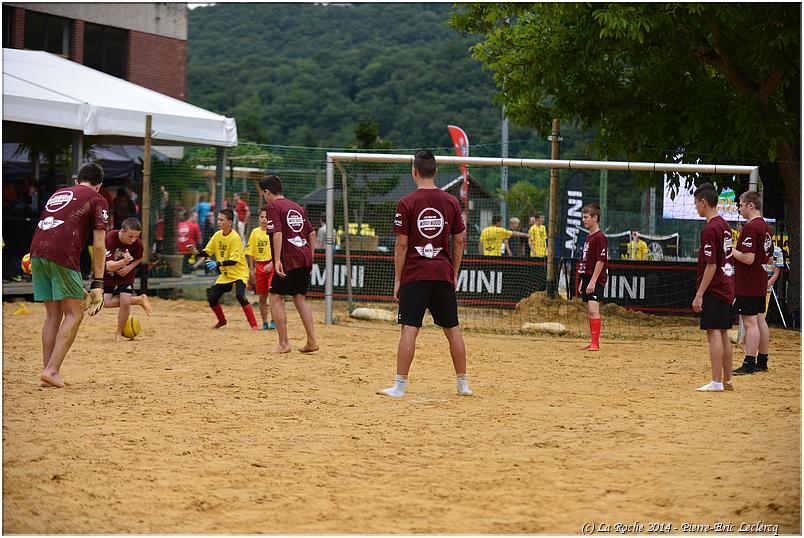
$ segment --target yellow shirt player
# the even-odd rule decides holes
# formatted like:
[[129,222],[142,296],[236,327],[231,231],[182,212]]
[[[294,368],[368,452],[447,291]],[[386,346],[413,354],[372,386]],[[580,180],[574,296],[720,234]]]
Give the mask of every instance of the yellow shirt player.
[[640,239],[638,231],[634,230],[631,230],[631,237],[628,245],[625,259],[634,260],[648,260],[648,256],[649,250],[647,244],[644,240]]
[[[257,330],[257,325],[251,305],[245,296],[247,283],[249,278],[249,270],[247,266],[240,236],[232,229],[234,218],[232,209],[222,209],[219,213],[217,221],[220,230],[215,233],[206,246],[199,254],[199,258],[206,257],[206,267],[211,270],[219,270],[220,274],[215,283],[208,291],[209,306],[217,316],[218,321],[214,328],[221,328],[227,324],[220,302],[220,298],[234,287],[237,299],[241,306],[252,329]],[[214,255],[215,260],[210,259]],[[201,262],[200,258],[197,265]]]
[[508,239],[513,236],[513,232],[501,227],[502,217],[495,215],[492,219],[492,225],[484,229],[481,233],[479,242],[480,244],[480,253],[486,256],[502,256],[502,248],[503,242],[507,242]]
[[248,240],[245,251],[251,275],[255,280],[255,290],[259,297],[259,306],[263,324],[262,330],[267,330],[275,328],[275,321],[268,322],[268,297],[272,280],[274,275],[274,268],[270,243],[270,236],[266,232],[268,222],[266,209],[264,207],[259,214],[259,226],[253,229]]
[[544,215],[540,213],[536,215],[534,223],[531,226],[528,231],[530,251],[530,257],[546,257],[547,253],[547,233],[544,224]]

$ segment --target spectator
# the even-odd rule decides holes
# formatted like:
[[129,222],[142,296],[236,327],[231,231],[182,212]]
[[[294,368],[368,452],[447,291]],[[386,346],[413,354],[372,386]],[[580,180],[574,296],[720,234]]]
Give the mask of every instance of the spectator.
[[[525,256],[525,247],[527,238],[527,234],[515,235],[509,239],[508,244],[510,248],[508,254],[509,256],[520,257]],[[513,232],[520,232],[520,219],[516,217],[511,217],[509,220],[509,229]]]
[[514,236],[521,237],[527,237],[527,234],[516,231],[509,230],[501,227],[502,217],[498,215],[493,216],[491,225],[484,229],[481,233],[479,243],[480,253],[486,256],[492,256],[499,257],[503,255],[503,250],[508,251],[510,247],[507,249],[509,239]]
[[319,227],[317,231],[315,249],[323,249],[325,245],[324,240],[325,242],[327,228],[326,225],[326,216],[322,214],[319,219]]
[[647,260],[649,250],[645,241],[641,239],[637,230],[633,228],[630,233],[630,237],[625,258],[631,260]]
[[206,195],[200,195],[198,204],[191,210],[197,211],[198,215],[199,222],[206,223],[207,219],[207,215],[210,211],[211,205],[206,199]]
[[542,213],[538,213],[530,219],[530,227],[528,231],[530,252],[530,256],[542,258],[546,257],[547,253],[547,233],[544,224],[544,216]]
[[129,196],[125,188],[120,188],[112,202],[113,222],[113,227],[118,230],[127,218],[136,217],[136,206]]
[[198,247],[202,242],[201,231],[198,222],[198,212],[192,211],[189,218],[179,223],[177,229],[176,245],[178,253],[187,255],[195,252]]

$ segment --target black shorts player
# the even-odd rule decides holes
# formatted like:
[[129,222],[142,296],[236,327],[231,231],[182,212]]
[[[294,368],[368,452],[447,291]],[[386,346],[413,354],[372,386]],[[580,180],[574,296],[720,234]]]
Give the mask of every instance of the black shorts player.
[[595,286],[593,293],[589,294],[586,290],[591,280],[592,275],[581,274],[582,287],[580,296],[584,302],[592,301],[603,302],[604,290],[604,286],[598,282]]
[[456,293],[453,285],[445,281],[437,281],[424,280],[401,284],[399,295],[398,323],[421,328],[425,310],[429,310],[436,324],[443,328],[451,328],[459,325],[458,318]]

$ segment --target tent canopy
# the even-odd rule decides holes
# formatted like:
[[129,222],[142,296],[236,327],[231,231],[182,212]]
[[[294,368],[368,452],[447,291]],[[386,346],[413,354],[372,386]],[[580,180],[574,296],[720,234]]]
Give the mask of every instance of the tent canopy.
[[237,133],[235,120],[214,113],[46,52],[3,48],[3,121],[49,126],[77,131],[89,136],[110,136],[119,142],[130,137],[129,143],[138,144],[144,138],[145,115],[152,114],[152,139],[163,145],[206,145],[232,147],[237,145]]

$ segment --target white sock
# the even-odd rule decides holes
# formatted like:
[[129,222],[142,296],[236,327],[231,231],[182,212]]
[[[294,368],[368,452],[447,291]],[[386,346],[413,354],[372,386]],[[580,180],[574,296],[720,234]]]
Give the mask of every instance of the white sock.
[[474,394],[470,387],[469,387],[467,374],[457,374],[456,378],[457,390],[459,395],[466,396],[470,396]]
[[391,387],[378,391],[377,394],[391,396],[389,397],[400,398],[405,395],[407,384],[407,377],[399,375],[397,375],[395,379],[395,383],[393,387]]
[[724,389],[723,383],[712,380],[711,382],[695,390],[703,392],[712,391],[723,391]]

